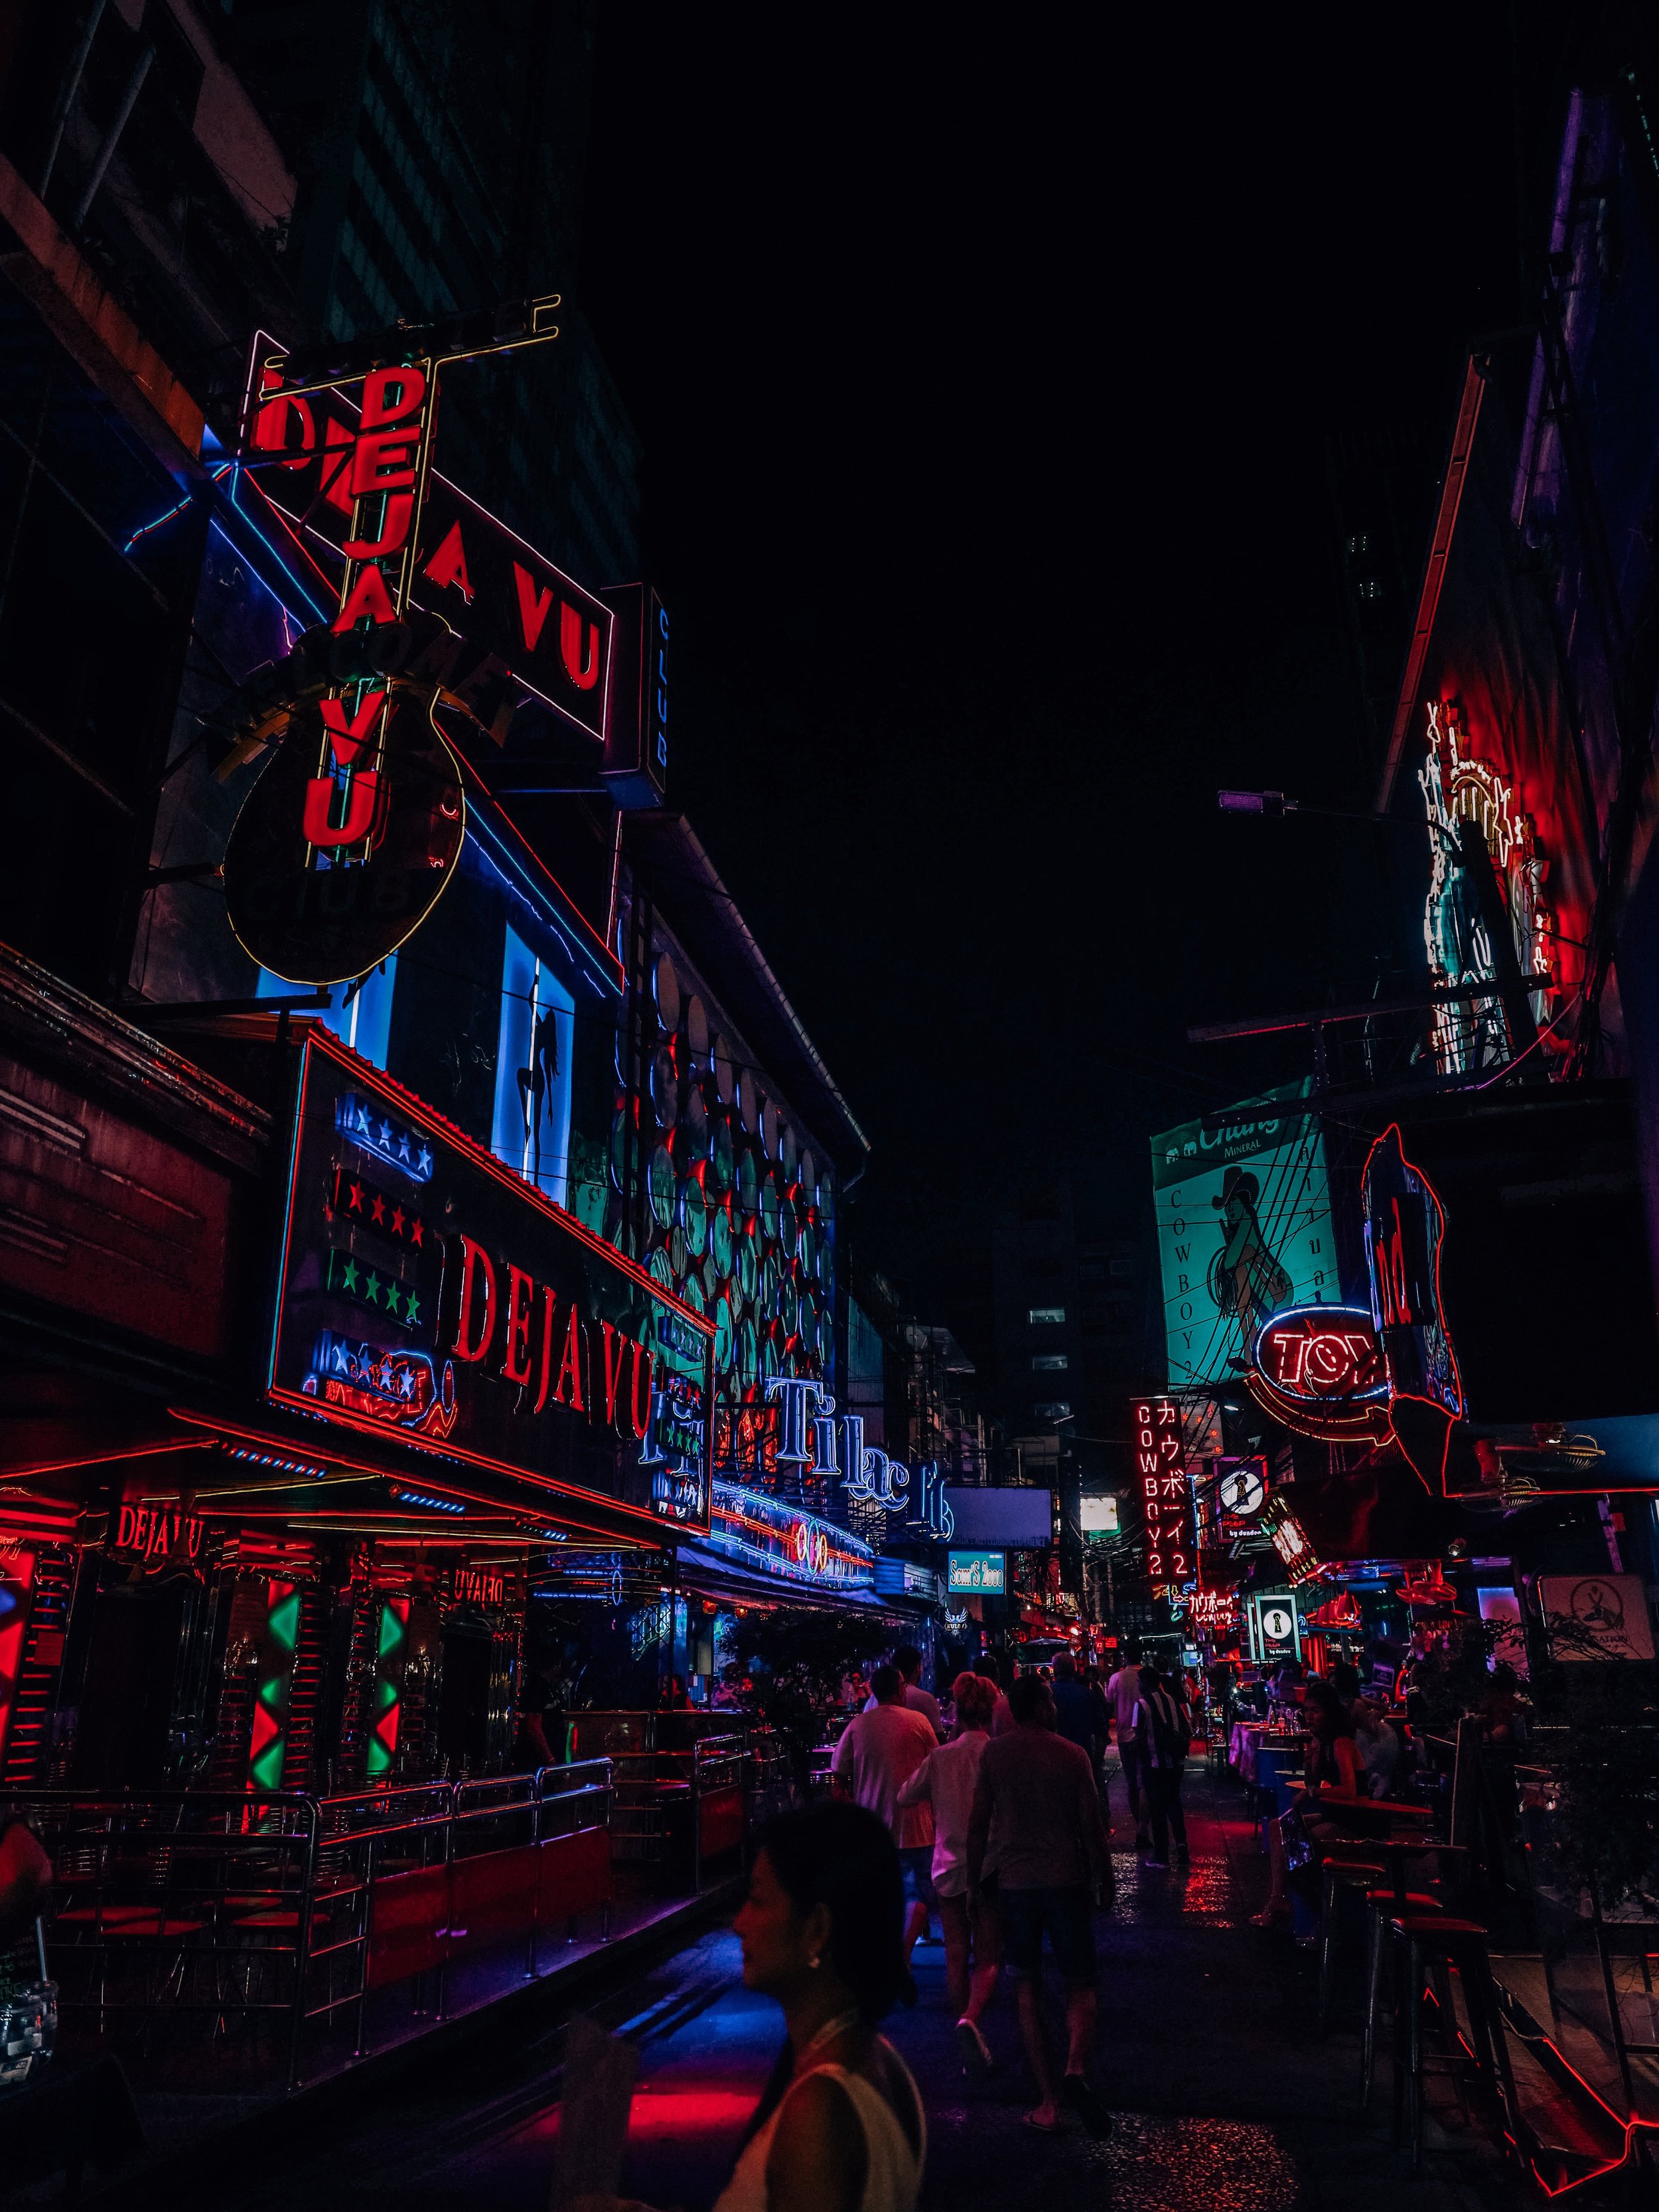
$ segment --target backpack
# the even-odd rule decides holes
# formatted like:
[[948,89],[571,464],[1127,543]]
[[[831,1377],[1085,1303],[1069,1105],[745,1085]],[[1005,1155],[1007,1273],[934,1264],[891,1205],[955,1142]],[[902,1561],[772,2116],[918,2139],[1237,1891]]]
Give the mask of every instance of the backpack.
[[1160,1690],[1146,1692],[1141,1700],[1142,1709],[1150,1722],[1153,1747],[1159,1765],[1165,1768],[1179,1765],[1188,1754],[1191,1741],[1191,1729],[1184,1709],[1175,1703],[1167,1692]]

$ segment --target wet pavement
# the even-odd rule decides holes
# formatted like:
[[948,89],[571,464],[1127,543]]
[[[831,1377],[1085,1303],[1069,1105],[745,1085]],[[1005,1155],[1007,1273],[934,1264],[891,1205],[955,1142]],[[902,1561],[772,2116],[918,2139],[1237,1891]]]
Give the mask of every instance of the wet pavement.
[[[943,1949],[923,1945],[915,1955],[920,2002],[890,2021],[887,2031],[917,2075],[927,2110],[931,2143],[923,2203],[939,2212],[1016,2212],[1074,2203],[1140,2212],[1480,2212],[1526,2201],[1519,2179],[1453,2105],[1430,2120],[1425,2171],[1416,2177],[1389,2142],[1386,2066],[1369,2118],[1358,2113],[1358,1960],[1347,1961],[1332,2033],[1316,2032],[1313,1954],[1284,1935],[1249,1926],[1267,1883],[1238,1784],[1194,1771],[1189,1778],[1191,1874],[1153,1871],[1139,1864],[1115,1784],[1117,1908],[1101,1917],[1102,1995],[1099,2080],[1116,2119],[1110,2140],[1037,2136],[1022,2124],[1034,2094],[1020,2054],[1008,1978],[985,2022],[999,2067],[983,2089],[964,2079],[944,2000]],[[404,2212],[544,2212],[557,2134],[556,2042],[476,2057],[451,2081],[374,2094],[356,2124],[306,2153],[301,2112],[264,2179],[245,2173],[226,2203],[398,2208]],[[741,1989],[736,1940],[721,1931],[687,1948],[666,1972],[605,2012],[639,2043],[640,2069],[624,2188],[651,2204],[702,2212],[719,2192],[780,2038],[776,2008]]]

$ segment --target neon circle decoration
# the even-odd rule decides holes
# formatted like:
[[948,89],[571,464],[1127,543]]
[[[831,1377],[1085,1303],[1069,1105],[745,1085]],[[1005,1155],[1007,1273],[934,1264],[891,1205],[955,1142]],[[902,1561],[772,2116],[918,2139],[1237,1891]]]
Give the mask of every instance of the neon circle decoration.
[[1256,1333],[1245,1383],[1259,1404],[1283,1425],[1302,1433],[1334,1441],[1389,1434],[1388,1383],[1382,1352],[1368,1309],[1323,1304],[1287,1307],[1268,1316]]
[[694,1174],[688,1177],[683,1188],[681,1206],[687,1251],[691,1258],[700,1260],[707,1249],[709,1231],[708,1210],[701,1183]]
[[672,1159],[665,1146],[658,1145],[652,1156],[647,1177],[647,1194],[652,1214],[658,1226],[665,1232],[672,1223],[677,1196],[677,1179]]

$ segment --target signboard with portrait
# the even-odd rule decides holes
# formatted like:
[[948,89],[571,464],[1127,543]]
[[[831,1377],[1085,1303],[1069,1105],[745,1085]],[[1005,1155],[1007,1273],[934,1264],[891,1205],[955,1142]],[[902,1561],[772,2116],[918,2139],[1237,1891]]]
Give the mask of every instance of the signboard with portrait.
[[591,1498],[653,1524],[696,1533],[708,1526],[713,1325],[665,1293],[652,1279],[319,1026],[303,1046],[267,1393],[272,1401],[466,1468],[496,1471],[556,1497]]
[[1300,1109],[1298,1090],[1289,1088],[1243,1103],[1216,1127],[1198,1120],[1164,1132],[1152,1139],[1153,1183],[1164,1291],[1168,1372],[1172,1388],[1233,1382],[1233,1361],[1247,1361],[1261,1324],[1283,1308],[1340,1300],[1324,1146],[1318,1120]]

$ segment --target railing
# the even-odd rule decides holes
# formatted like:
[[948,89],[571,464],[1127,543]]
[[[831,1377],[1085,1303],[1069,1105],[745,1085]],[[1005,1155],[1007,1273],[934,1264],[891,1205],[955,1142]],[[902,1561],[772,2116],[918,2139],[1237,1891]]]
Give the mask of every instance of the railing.
[[23,1797],[54,1863],[54,1906],[46,1938],[63,2011],[94,2014],[100,2036],[124,2014],[204,2015],[216,2040],[235,2021],[257,2033],[262,2021],[285,2030],[285,2086],[297,2086],[305,2028],[354,2008],[356,2056],[363,2051],[366,2008],[372,1991],[410,1978],[435,1976],[435,2013],[442,2017],[449,1965],[495,1940],[523,1936],[526,1976],[535,1973],[538,1933],[557,1924],[569,1937],[579,1914],[599,1909],[608,1937],[611,1893],[611,1763],[599,1759],[528,1775],[384,1790],[320,1801],[294,1793],[157,1791],[136,1799],[44,1790]]
[[693,1747],[690,1790],[694,1892],[702,1892],[706,1862],[742,1852],[747,1832],[745,1793],[749,1754],[744,1737],[736,1734],[701,1738]]

